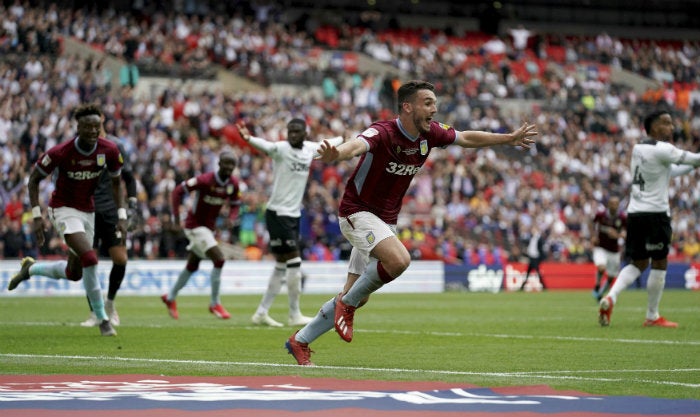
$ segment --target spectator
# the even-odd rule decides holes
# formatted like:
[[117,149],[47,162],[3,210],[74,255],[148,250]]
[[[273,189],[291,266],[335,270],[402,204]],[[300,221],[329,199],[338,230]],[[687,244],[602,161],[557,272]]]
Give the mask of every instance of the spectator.
[[547,257],[546,246],[546,233],[543,233],[538,226],[533,226],[528,242],[527,249],[528,265],[525,277],[519,291],[523,291],[530,277],[531,273],[536,273],[543,291],[547,289],[540,269],[540,264]]

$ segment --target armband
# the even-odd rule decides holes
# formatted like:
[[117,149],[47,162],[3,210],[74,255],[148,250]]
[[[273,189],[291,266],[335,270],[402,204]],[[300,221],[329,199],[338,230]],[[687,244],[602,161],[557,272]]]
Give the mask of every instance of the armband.
[[32,212],[33,218],[40,218],[42,217],[41,208],[40,206],[36,206],[32,207]]
[[127,218],[127,212],[125,208],[121,207],[122,208],[118,208],[117,212],[117,216],[119,220],[126,220]]

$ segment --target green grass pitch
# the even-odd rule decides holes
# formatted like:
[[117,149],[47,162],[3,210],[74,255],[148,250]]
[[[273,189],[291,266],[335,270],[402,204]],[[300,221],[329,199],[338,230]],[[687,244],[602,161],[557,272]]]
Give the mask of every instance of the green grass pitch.
[[[662,300],[662,314],[681,325],[678,329],[642,328],[646,303],[646,291],[628,290],[621,295],[609,328],[601,328],[597,322],[597,305],[588,291],[556,291],[541,293],[508,293],[376,294],[355,316],[355,339],[348,345],[331,331],[312,343],[314,367],[298,367],[282,345],[295,329],[255,327],[249,321],[261,296],[223,295],[222,301],[232,314],[231,320],[218,320],[207,311],[208,297],[183,295],[178,298],[180,320],[171,320],[158,296],[119,296],[116,301],[122,321],[117,338],[100,337],[98,329],[78,326],[88,313],[84,297],[26,297],[9,295],[0,299],[0,374],[135,374],[219,376],[290,375],[352,379],[403,380],[433,380],[493,387],[513,385],[541,385],[605,395],[638,395],[655,397],[700,399],[700,292],[666,290]],[[301,309],[310,316],[332,295],[304,295]],[[279,321],[286,321],[286,296],[280,295],[270,314]]]

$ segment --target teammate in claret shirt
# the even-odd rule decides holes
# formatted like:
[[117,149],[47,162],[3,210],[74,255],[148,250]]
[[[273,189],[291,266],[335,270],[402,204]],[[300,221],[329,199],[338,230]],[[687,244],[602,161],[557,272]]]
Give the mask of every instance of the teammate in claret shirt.
[[230,319],[230,314],[220,302],[220,290],[222,269],[225,263],[224,255],[214,235],[215,223],[224,204],[229,204],[230,212],[227,226],[230,227],[238,212],[240,201],[240,189],[238,180],[232,175],[237,163],[235,153],[228,151],[220,153],[218,171],[202,174],[182,182],[174,188],[171,198],[174,219],[180,219],[180,209],[185,193],[191,194],[193,202],[184,222],[184,232],[189,241],[188,249],[189,253],[186,265],[179,275],[177,280],[168,293],[161,296],[170,316],[175,319],[179,318],[176,300],[178,292],[186,285],[193,273],[197,271],[201,260],[207,257],[213,261],[213,267],[210,278],[211,292],[209,311],[217,317],[223,319]]
[[[616,277],[620,269],[620,240],[624,240],[624,231],[626,224],[626,214],[619,211],[620,199],[615,196],[611,196],[608,200],[606,207],[602,208],[596,212],[593,221],[593,262],[596,268],[595,286],[593,290],[593,295],[598,302],[602,299],[602,295],[608,291]],[[607,276],[603,289],[600,289],[603,276]]]
[[355,309],[366,302],[370,294],[400,276],[410,264],[410,255],[396,235],[396,225],[403,198],[413,178],[427,159],[431,149],[451,145],[473,148],[507,144],[529,148],[537,132],[534,125],[525,123],[513,133],[501,134],[473,131],[458,131],[433,119],[437,109],[437,100],[432,83],[422,81],[409,81],[398,88],[398,119],[375,122],[357,137],[338,146],[324,142],[319,149],[320,159],[325,162],[341,161],[360,156],[357,166],[348,181],[339,208],[339,224],[343,234],[353,246],[349,262],[347,281],[342,292],[324,304],[312,321],[287,340],[286,347],[300,365],[311,365],[309,343],[334,327],[344,341],[349,342],[353,339],[353,322]]
[[8,290],[13,290],[22,282],[34,275],[40,275],[55,279],[83,280],[87,297],[99,323],[100,332],[104,336],[117,335],[105,310],[101,287],[96,274],[98,258],[92,246],[95,232],[94,196],[100,177],[106,169],[111,177],[113,199],[117,205],[118,219],[116,227],[123,239],[126,235],[126,211],[124,207],[120,176],[123,160],[118,148],[114,143],[100,136],[102,129],[102,112],[97,106],[90,104],[78,107],[74,112],[78,136],[53,147],[40,157],[35,165],[28,182],[29,197],[34,219],[33,227],[40,247],[44,242],[44,223],[39,200],[39,183],[55,171],[57,172],[56,184],[48,205],[48,215],[53,225],[69,248],[68,261],[38,263],[29,256],[21,261],[21,269],[10,281]]
[[[99,255],[105,257],[111,257],[112,265],[109,276],[109,281],[105,299],[105,306],[106,312],[113,326],[120,326],[120,318],[115,305],[115,299],[125,275],[127,260],[127,251],[125,239],[117,227],[118,221],[118,208],[112,196],[111,185],[111,178],[106,170],[100,177],[94,196],[95,206],[95,234],[93,244]],[[132,222],[137,217],[136,210],[136,181],[133,175],[130,161],[126,150],[117,137],[109,134],[104,130],[104,119],[101,135],[116,144],[124,160],[121,172],[121,177],[125,185],[128,205],[128,222]],[[84,327],[96,326],[100,323],[90,305],[90,313],[88,318],[79,324]]]

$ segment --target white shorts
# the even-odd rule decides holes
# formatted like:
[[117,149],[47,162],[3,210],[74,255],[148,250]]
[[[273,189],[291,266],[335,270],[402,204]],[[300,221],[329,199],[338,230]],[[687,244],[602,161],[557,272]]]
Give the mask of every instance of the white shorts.
[[218,244],[211,229],[204,226],[200,226],[193,229],[184,229],[184,232],[189,241],[187,249],[192,252],[200,258],[205,259],[207,258],[206,252],[213,247],[217,246]]
[[357,248],[353,247],[349,258],[348,265],[348,273],[357,275],[361,275],[365,270],[369,262],[369,257],[363,255]]
[[95,218],[94,213],[81,211],[71,207],[64,207],[54,208],[48,207],[48,215],[51,222],[65,244],[65,235],[83,232],[92,246],[95,230],[94,231]]
[[340,217],[339,220],[340,229],[344,236],[353,245],[349,265],[349,272],[361,274],[364,270],[364,267],[359,271],[359,266],[366,266],[369,261],[370,253],[378,243],[387,238],[392,236],[396,236],[396,225],[389,225],[373,214],[369,212],[358,212],[346,217]]
[[612,252],[603,248],[599,247],[594,247],[593,252],[593,262],[596,267],[604,266],[609,277],[616,277],[619,272],[620,268],[620,252]]

